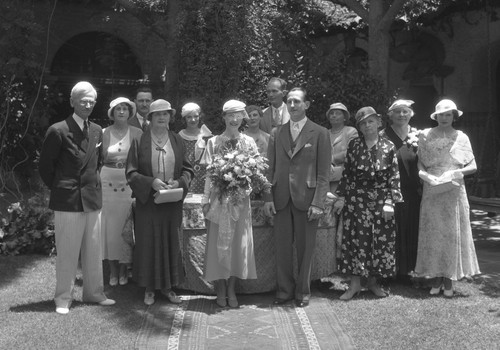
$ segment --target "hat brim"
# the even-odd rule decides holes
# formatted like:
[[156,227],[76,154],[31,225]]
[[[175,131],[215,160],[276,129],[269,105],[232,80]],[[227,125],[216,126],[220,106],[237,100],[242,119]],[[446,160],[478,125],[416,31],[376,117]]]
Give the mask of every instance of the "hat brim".
[[463,111],[456,109],[450,108],[437,112],[433,112],[430,116],[430,117],[432,120],[436,120],[438,114],[444,113],[450,111],[456,110],[458,114],[458,117],[461,117],[463,115]]
[[356,125],[357,125],[363,121],[364,120],[372,116],[374,116],[380,118],[381,118],[381,114],[376,113],[372,113],[367,115],[366,115],[361,118],[360,119],[356,121]]
[[176,112],[176,110],[172,108],[168,108],[170,109],[162,109],[151,111],[148,113],[147,118],[149,120],[151,119],[152,113],[164,111],[171,111],[171,118],[173,118],[175,116]]
[[113,119],[112,113],[114,108],[120,104],[120,103],[124,103],[128,105],[132,108],[132,112],[129,118],[133,117],[137,113],[137,109],[135,103],[131,101],[129,102],[123,101],[108,109],[108,117],[111,119]]
[[344,117],[347,121],[350,117],[350,115],[349,111],[343,110],[345,109],[337,108],[331,108],[326,112],[326,116],[328,119],[330,111],[335,110],[339,110],[343,112],[344,116]]

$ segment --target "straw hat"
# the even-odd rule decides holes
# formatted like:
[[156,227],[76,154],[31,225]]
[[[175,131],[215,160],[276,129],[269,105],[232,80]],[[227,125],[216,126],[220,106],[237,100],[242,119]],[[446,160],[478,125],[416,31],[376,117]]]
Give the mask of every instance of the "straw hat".
[[340,103],[335,103],[331,104],[327,112],[326,113],[327,118],[331,110],[339,110],[343,111],[345,119],[349,119],[350,118],[350,114],[347,108],[344,104]]
[[153,101],[150,106],[149,112],[147,116],[148,120],[151,118],[151,114],[155,112],[164,111],[172,111],[171,116],[172,117],[174,117],[176,110],[172,108],[170,102],[167,101],[162,99],[158,99],[158,100]]
[[241,111],[245,111],[246,104],[240,101],[236,100],[228,100],[223,106],[223,112],[226,113],[232,113]]
[[357,124],[371,116],[381,117],[380,116],[380,114],[376,113],[375,109],[374,108],[370,106],[365,106],[367,107],[363,107],[357,111],[356,116],[355,114],[356,124]]
[[457,111],[459,118],[464,113],[460,110],[458,110],[456,104],[451,100],[447,99],[443,99],[436,105],[435,110],[430,116],[431,119],[436,120],[437,114],[439,114],[454,110]]
[[110,102],[110,107],[108,110],[108,116],[111,120],[113,110],[116,106],[122,103],[126,103],[127,104],[132,108],[132,112],[130,116],[128,117],[131,117],[135,115],[136,113],[136,107],[135,103],[131,101],[127,98],[123,97],[118,97]]
[[414,104],[414,101],[410,100],[400,99],[398,99],[389,107],[388,112],[390,112],[395,109],[397,108],[406,107],[410,109],[412,109],[412,104]]
[[184,105],[181,110],[181,116],[184,117],[195,111],[201,112],[201,108],[198,104],[191,102],[189,102]]

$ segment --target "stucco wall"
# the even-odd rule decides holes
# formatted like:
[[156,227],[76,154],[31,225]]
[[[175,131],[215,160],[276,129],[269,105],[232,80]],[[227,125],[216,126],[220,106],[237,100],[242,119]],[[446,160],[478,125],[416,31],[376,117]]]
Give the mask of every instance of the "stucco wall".
[[[143,74],[148,74],[151,80],[159,80],[165,65],[164,59],[165,43],[136,18],[125,12],[115,12],[91,2],[86,7],[79,4],[58,1],[50,26],[50,35],[48,45],[48,69],[57,52],[65,42],[76,35],[87,32],[96,31],[112,34],[124,41],[135,55]],[[46,43],[46,33],[52,8],[46,2],[36,2],[34,6],[37,19],[44,29],[44,36],[40,38],[41,42]],[[43,60],[46,45],[41,45],[40,56]]]

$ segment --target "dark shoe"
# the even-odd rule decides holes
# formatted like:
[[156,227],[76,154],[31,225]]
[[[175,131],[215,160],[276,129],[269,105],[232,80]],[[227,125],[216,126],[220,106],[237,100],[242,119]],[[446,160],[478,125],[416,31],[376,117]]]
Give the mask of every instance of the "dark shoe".
[[182,303],[182,299],[178,296],[171,290],[161,290],[162,294],[173,304],[178,304]]
[[341,300],[346,301],[350,300],[355,296],[359,295],[359,294],[361,291],[361,287],[357,288],[353,288],[349,287],[349,289],[338,298]]
[[309,301],[307,300],[295,300],[295,304],[296,306],[301,308],[306,307],[309,305]]
[[236,297],[236,296],[234,297],[228,297],[228,303],[229,307],[234,308],[238,308],[239,306],[238,301]]
[[219,297],[219,295],[216,299],[216,303],[219,307],[223,308],[227,307],[227,302],[226,297]]
[[273,305],[282,305],[287,303],[291,301],[293,299],[283,299],[277,298],[273,301]]

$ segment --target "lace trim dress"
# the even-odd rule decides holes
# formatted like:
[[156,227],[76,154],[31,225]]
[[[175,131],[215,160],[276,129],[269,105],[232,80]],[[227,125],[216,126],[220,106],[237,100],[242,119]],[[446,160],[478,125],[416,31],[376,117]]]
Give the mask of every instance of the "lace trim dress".
[[[433,193],[429,184],[424,181],[420,215],[418,249],[415,273],[422,277],[445,277],[453,280],[457,280],[480,273],[471,230],[469,204],[463,179],[456,181],[461,185],[443,193]],[[418,155],[420,161],[428,173],[440,177],[445,171],[459,169],[469,164],[474,158],[469,139],[462,131],[455,131],[451,137],[439,133],[434,129],[426,129],[420,134]]]

